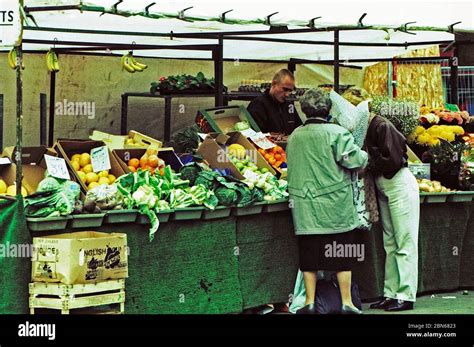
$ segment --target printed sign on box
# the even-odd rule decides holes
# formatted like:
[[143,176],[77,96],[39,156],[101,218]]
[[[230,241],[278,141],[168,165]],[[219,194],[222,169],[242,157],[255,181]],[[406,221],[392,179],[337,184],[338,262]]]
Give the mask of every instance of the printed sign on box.
[[60,282],[66,284],[82,284],[91,283],[113,279],[119,279],[128,277],[128,266],[127,262],[128,256],[126,234],[118,233],[84,232],[77,232],[33,238],[32,277],[33,281],[48,282]]

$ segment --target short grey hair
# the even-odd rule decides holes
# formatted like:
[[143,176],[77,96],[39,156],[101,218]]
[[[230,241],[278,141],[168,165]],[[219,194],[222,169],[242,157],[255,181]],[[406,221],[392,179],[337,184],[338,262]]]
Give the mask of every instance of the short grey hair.
[[300,99],[301,108],[308,118],[312,118],[317,117],[327,118],[329,114],[332,104],[329,93],[320,88],[316,88],[306,91]]

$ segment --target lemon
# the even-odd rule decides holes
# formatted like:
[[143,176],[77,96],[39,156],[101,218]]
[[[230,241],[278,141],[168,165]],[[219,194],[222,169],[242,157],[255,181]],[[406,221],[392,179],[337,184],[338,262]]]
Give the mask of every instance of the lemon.
[[71,161],[80,161],[81,155],[79,154],[75,154],[71,157]]
[[100,178],[107,178],[109,174],[108,171],[102,171],[98,174]]
[[101,185],[103,184],[108,185],[109,183],[109,179],[106,177],[100,177],[98,182],[100,186]]
[[1,178],[0,180],[0,194],[5,194],[7,191],[7,185]]
[[110,174],[108,176],[109,184],[113,184],[116,180],[116,177],[114,175]]
[[86,174],[86,182],[89,184],[93,182],[98,182],[99,178],[99,177],[96,173],[90,172]]
[[80,163],[81,167],[85,167],[87,165],[91,163],[91,159],[89,154],[87,153],[82,153],[80,159]]
[[[15,184],[13,185],[12,185],[7,188],[6,195],[12,196],[16,196],[16,184]],[[26,189],[22,186],[21,191],[21,195],[24,197],[26,197],[28,194]]]
[[100,184],[96,182],[91,182],[88,186],[88,190],[91,190],[92,189],[100,186]]
[[71,162],[73,168],[75,171],[79,171],[81,167],[80,168],[80,164],[78,160],[74,160],[73,162],[72,160],[72,164]]
[[85,173],[82,171],[77,171],[77,173],[79,177],[84,184],[87,183],[87,177],[86,173]]
[[93,171],[92,165],[90,164],[87,165],[82,168],[82,171],[87,174],[88,173],[92,173]]

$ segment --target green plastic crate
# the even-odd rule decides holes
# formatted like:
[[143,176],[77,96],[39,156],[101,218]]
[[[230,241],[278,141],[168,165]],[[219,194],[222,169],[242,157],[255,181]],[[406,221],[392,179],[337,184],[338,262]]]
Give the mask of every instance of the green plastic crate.
[[449,196],[448,201],[449,202],[469,202],[473,200],[474,192],[472,191],[457,191],[455,192]]
[[232,209],[232,214],[235,216],[242,216],[260,214],[263,212],[263,206],[267,204],[264,200],[264,202],[259,202],[249,206],[243,207],[241,207],[237,206]]
[[105,224],[126,223],[133,223],[137,220],[138,210],[110,210],[112,211],[107,211],[105,217],[104,222]]
[[[174,211],[175,210],[164,210],[157,213],[158,219],[160,223],[164,223],[168,222],[170,218]],[[137,223],[140,224],[150,224],[150,221],[148,216],[146,215],[139,214],[137,219]]]
[[280,200],[273,201],[269,201],[263,208],[263,212],[266,213],[278,212],[285,211],[289,210],[289,200],[287,199],[278,199]]
[[105,213],[100,213],[98,214],[83,214],[73,215],[71,221],[70,219],[69,227],[72,228],[97,228],[102,226],[105,217]]
[[421,192],[420,197],[423,196],[424,198],[424,203],[444,203],[447,201],[448,197],[449,196],[453,194],[453,192],[441,192],[439,193],[422,193]]
[[202,214],[204,210],[202,207],[187,207],[189,208],[176,209],[175,208],[174,213],[171,217],[171,220],[192,220],[201,219]]
[[207,209],[203,211],[202,219],[207,220],[211,219],[224,218],[229,217],[231,212],[231,207],[223,206],[219,206],[214,209],[216,210],[209,210]]
[[26,218],[28,227],[31,231],[44,231],[59,230],[63,230],[67,228],[68,221],[73,217],[67,216],[63,216],[59,217],[35,218]]

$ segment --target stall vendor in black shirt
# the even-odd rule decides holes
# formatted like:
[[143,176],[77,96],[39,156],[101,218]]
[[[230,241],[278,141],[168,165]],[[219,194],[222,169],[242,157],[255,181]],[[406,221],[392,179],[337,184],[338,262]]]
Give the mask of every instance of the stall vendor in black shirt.
[[256,98],[248,105],[247,109],[256,122],[262,132],[266,133],[271,132],[279,133],[288,135],[292,133],[294,129],[302,124],[294,105],[287,101],[288,96],[295,88],[295,80],[293,75],[288,69],[281,69],[273,78],[271,88],[265,92],[265,94]]

